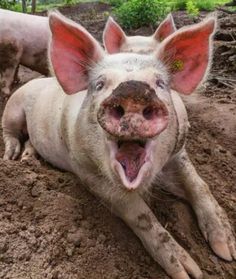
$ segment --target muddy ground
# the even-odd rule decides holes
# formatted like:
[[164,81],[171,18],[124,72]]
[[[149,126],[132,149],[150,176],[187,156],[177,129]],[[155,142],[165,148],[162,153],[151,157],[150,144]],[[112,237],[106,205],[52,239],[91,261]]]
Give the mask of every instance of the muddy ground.
[[[114,216],[78,182],[74,175],[54,168],[42,160],[38,163],[32,162],[5,162],[0,158],[0,278],[9,279],[78,279],[86,278],[93,279],[128,279],[163,279],[168,277],[159,265],[155,263],[129,228],[119,219]],[[215,37],[215,50],[213,68],[209,78],[202,88],[192,96],[185,98],[191,125],[187,147],[190,156],[200,174],[208,183],[214,195],[220,204],[226,211],[234,228],[236,227],[236,92],[235,84],[236,76],[236,15],[221,13],[219,19],[220,28]],[[196,219],[189,205],[171,195],[161,192],[157,186],[153,193],[151,206],[159,220],[198,263],[207,279],[236,279],[236,263],[227,263],[215,256],[203,238],[197,225]],[[94,35],[100,40],[105,21],[104,12],[110,8],[104,4],[81,4],[73,8],[64,8],[61,12],[82,23]],[[182,12],[174,13],[174,18],[178,28],[183,25],[195,21]],[[36,74],[22,68],[20,74],[22,82],[32,78]],[[129,31],[133,34],[151,34],[154,29],[150,28]],[[4,147],[1,136],[0,141],[0,157],[3,156]],[[1,101],[1,114],[5,103]]]

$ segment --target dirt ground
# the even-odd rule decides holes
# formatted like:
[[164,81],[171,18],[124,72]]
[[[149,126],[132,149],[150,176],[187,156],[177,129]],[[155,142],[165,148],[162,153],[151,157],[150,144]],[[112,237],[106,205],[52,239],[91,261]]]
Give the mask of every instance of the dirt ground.
[[[74,175],[54,168],[41,159],[39,163],[31,162],[7,162],[0,160],[0,278],[9,279],[81,279],[85,278],[94,279],[161,279],[168,278],[160,266],[152,260],[131,230],[119,219],[114,216],[78,182]],[[213,67],[208,80],[200,90],[185,100],[189,115],[191,127],[188,139],[187,149],[194,164],[201,175],[208,183],[214,195],[220,204],[226,211],[234,228],[236,227],[236,85],[236,15],[221,13],[219,17],[219,30],[215,37],[215,50]],[[227,263],[215,256],[201,235],[194,215],[189,205],[171,195],[162,192],[156,187],[153,193],[151,206],[159,220],[199,264],[207,279],[236,279],[236,263]],[[104,12],[108,10],[109,6],[102,4],[81,4],[75,7],[61,9],[62,13],[83,24],[100,41],[106,18]],[[195,21],[182,12],[174,13],[174,18],[178,28],[183,25]],[[38,75],[26,69],[21,68],[20,75],[22,83]],[[144,28],[128,32],[134,34],[151,34],[154,29],[150,28]],[[0,136],[0,156],[2,159],[4,148],[2,138]],[[1,101],[0,107],[1,115],[5,104]]]

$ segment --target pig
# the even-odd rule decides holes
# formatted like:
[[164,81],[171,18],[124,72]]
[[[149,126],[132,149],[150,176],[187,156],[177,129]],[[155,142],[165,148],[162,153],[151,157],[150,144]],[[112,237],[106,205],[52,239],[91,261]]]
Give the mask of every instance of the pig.
[[19,64],[23,65],[44,75],[48,75],[49,73],[47,58],[47,48],[50,32],[48,22],[48,18],[40,16],[24,14],[1,9],[0,10],[0,92],[2,92],[5,98],[11,94],[11,87],[17,74]]
[[171,12],[160,24],[152,36],[127,36],[117,22],[111,17],[108,18],[103,34],[103,43],[107,52],[111,54],[121,52],[132,52],[145,54],[153,52],[156,48],[160,42],[176,31],[176,29]]
[[186,250],[180,246],[170,234],[158,221],[145,200],[145,194],[152,186],[161,187],[190,203],[196,214],[201,232],[217,255],[227,261],[231,261],[236,258],[235,238],[225,211],[221,208],[211,193],[208,186],[197,173],[189,158],[185,148],[185,142],[189,124],[186,110],[179,92],[185,95],[191,94],[205,78],[210,66],[212,53],[212,36],[215,30],[215,19],[211,17],[200,23],[178,30],[164,40],[152,54],[123,53],[107,54],[86,29],[54,11],[49,14],[49,23],[52,34],[49,50],[49,59],[55,77],[36,79],[29,82],[16,91],[7,102],[3,115],[2,123],[5,148],[4,160],[16,159],[21,153],[21,139],[29,136],[22,156],[35,150],[46,160],[58,168],[75,173],[86,187],[128,225],[139,238],[154,260],[159,263],[170,277],[174,279],[203,278],[202,271]]

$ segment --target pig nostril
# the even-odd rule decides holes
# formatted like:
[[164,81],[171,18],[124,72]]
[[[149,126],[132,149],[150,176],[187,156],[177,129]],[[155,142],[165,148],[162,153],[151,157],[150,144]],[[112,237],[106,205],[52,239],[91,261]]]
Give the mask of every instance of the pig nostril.
[[125,113],[125,112],[122,106],[119,105],[119,106],[114,107],[110,108],[110,115],[116,119],[118,120],[122,118],[122,117]]
[[152,106],[150,106],[146,107],[143,111],[143,117],[147,120],[151,120],[156,117],[158,113],[158,109]]

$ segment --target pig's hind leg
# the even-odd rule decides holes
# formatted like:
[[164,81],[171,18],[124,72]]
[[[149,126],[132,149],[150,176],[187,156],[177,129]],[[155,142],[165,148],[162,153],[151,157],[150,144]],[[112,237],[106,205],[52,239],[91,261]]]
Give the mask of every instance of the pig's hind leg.
[[5,151],[3,159],[6,160],[13,160],[17,159],[20,154],[21,150],[21,141],[23,137],[27,135],[26,121],[25,114],[23,106],[23,91],[17,91],[9,100],[6,105],[3,115],[2,119],[3,137],[4,142],[5,146]]
[[24,150],[21,156],[21,161],[24,162],[22,161],[27,161],[31,159],[36,159],[37,153],[30,140],[29,138],[25,143],[24,148]]
[[16,40],[9,38],[5,38],[4,41],[0,41],[0,90],[3,94],[3,98],[8,98],[11,94],[11,88],[15,78],[17,77],[17,74],[21,56],[23,51],[22,47]]
[[230,223],[226,214],[212,195],[207,184],[201,178],[197,173],[188,156],[185,150],[183,150],[164,168],[167,175],[165,175],[167,182],[164,187],[165,190],[169,191],[178,196],[187,200],[191,205],[197,215],[199,226],[205,238],[209,243],[214,252],[220,257],[231,262],[232,259],[236,259],[236,245],[235,240]]

